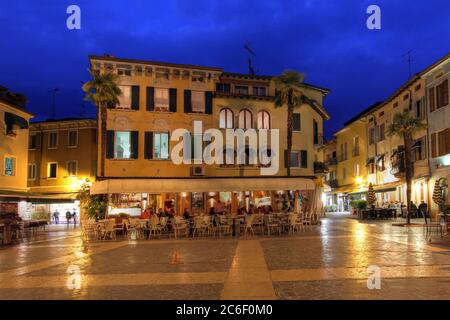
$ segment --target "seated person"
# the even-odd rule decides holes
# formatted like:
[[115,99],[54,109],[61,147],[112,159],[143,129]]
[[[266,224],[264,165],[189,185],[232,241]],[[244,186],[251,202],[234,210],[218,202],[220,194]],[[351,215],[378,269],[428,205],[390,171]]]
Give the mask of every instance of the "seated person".
[[149,219],[150,215],[150,208],[146,208],[142,213],[141,212],[140,219]]

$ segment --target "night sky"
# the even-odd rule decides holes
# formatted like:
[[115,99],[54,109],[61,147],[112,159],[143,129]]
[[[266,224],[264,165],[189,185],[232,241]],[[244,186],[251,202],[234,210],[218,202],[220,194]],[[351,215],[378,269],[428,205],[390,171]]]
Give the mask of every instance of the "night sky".
[[[51,88],[61,89],[57,95],[57,117],[95,116],[95,109],[87,103],[83,114],[83,95],[80,82],[88,80],[88,54],[110,54],[121,57],[223,67],[228,72],[247,72],[247,54],[243,45],[248,41],[256,54],[254,65],[257,73],[275,75],[286,69],[295,69],[306,73],[306,82],[332,89],[325,101],[325,106],[333,118],[325,124],[328,137],[338,130],[346,120],[373,103],[387,97],[408,78],[408,65],[403,54],[412,49],[412,71],[417,72],[450,52],[450,0],[386,0],[328,0],[290,1],[238,0],[216,1],[211,0],[117,1],[49,1],[17,1],[1,1],[0,8],[0,84],[16,92],[24,93],[29,100],[28,110],[35,114],[38,121],[51,117]],[[366,26],[366,9],[371,3],[381,6],[382,30],[368,30]],[[81,7],[81,30],[67,30],[66,25],[66,7],[75,3]]]

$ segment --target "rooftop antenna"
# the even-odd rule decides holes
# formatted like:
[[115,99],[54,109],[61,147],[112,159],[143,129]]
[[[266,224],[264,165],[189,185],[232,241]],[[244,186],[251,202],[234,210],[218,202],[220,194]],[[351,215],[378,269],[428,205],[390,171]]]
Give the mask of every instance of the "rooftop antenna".
[[51,118],[54,120],[56,117],[56,94],[59,92],[59,88],[55,88],[48,91],[52,94],[52,114]]
[[412,62],[411,53],[414,49],[411,49],[406,52],[406,53],[401,56],[404,58],[406,58],[406,61],[408,64],[409,77],[410,79],[412,75],[412,71],[411,62]]
[[252,58],[256,57],[256,55],[253,50],[252,51],[251,45],[247,40],[244,45],[244,49],[249,53],[248,61],[248,65],[249,73],[250,75],[254,75],[256,74],[254,69],[252,65]]

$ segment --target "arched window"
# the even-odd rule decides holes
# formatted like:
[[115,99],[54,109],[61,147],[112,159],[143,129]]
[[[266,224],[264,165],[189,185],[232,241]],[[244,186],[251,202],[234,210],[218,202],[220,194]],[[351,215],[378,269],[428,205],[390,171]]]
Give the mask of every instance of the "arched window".
[[252,114],[249,110],[245,109],[243,110],[241,110],[239,114],[239,128],[244,129],[248,129],[252,128]]
[[219,128],[223,128],[225,129],[229,128],[233,128],[234,116],[233,112],[229,108],[225,108],[221,110],[219,114],[220,119],[219,122]]
[[259,111],[257,115],[257,128],[260,129],[270,129],[270,114],[266,111]]

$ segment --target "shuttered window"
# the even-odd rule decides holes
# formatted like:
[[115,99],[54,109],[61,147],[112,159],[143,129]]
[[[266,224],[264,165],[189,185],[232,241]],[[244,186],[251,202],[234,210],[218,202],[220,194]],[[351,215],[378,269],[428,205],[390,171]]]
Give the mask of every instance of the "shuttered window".
[[293,116],[293,131],[301,131],[301,114],[299,113],[294,113]]
[[447,154],[450,153],[450,128],[448,128],[438,133],[438,156],[442,156]]
[[433,112],[435,109],[435,89],[433,86],[431,89],[430,87],[428,91],[429,93],[429,100],[430,112]]

